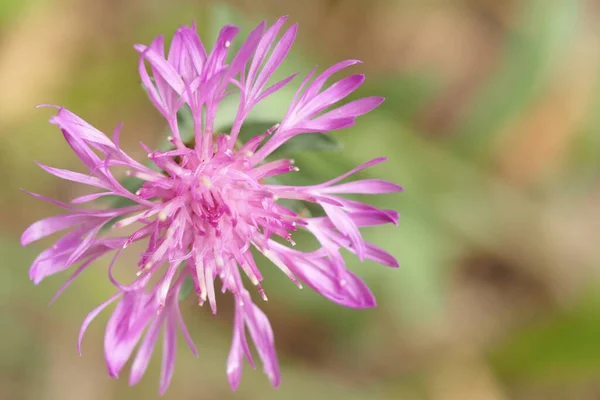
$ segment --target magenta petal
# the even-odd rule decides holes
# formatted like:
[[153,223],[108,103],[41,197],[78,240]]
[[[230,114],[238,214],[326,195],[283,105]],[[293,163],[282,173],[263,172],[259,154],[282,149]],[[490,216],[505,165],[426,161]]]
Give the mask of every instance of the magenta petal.
[[315,186],[318,187],[323,187],[331,185],[340,181],[346,178],[359,171],[367,168],[371,166],[376,165],[383,162],[388,159],[384,157],[379,157],[358,166],[344,174],[338,177],[331,180]]
[[74,207],[68,204],[58,201],[36,193],[28,191],[24,189],[20,190],[33,197],[49,203],[53,204],[65,209],[70,210],[76,210]]
[[96,200],[99,198],[115,194],[112,192],[98,192],[100,193],[96,193],[85,195],[84,195],[77,197],[72,200],[71,201],[72,204],[81,204],[92,201]]
[[279,67],[289,52],[297,34],[297,26],[295,23],[287,30],[275,47],[256,80],[255,85],[260,91],[264,87],[277,68]]
[[82,223],[93,221],[95,219],[88,215],[68,214],[63,215],[59,215],[46,218],[38,221],[29,226],[23,233],[21,237],[21,245],[24,246],[57,232]]
[[230,386],[233,391],[237,390],[241,379],[243,357],[245,353],[252,367],[255,368],[246,338],[243,311],[242,307],[236,301],[235,308],[234,325],[232,342],[227,362],[227,375]]
[[252,31],[251,31],[243,45],[240,48],[230,65],[228,73],[225,76],[225,84],[229,84],[229,80],[243,70],[244,70],[249,60],[254,53],[258,45],[264,30],[265,24],[263,21]]
[[120,371],[129,358],[134,348],[140,339],[144,329],[149,320],[149,315],[136,315],[134,313],[140,302],[145,300],[142,298],[137,299],[135,294],[126,293],[112,315],[108,322],[106,330],[104,344],[106,361],[109,373],[111,377],[117,378]]
[[313,115],[319,112],[341,100],[357,89],[365,81],[365,75],[360,74],[347,77],[333,84],[324,91],[310,100],[309,105],[302,108],[301,115]]
[[50,304],[54,303],[56,300],[70,285],[91,263],[97,259],[96,257],[92,257],[77,268],[77,269],[61,286],[53,296],[50,301]]
[[375,179],[368,179],[364,180],[360,180],[320,189],[320,193],[332,193],[367,194],[380,194],[398,192],[403,190],[402,186],[387,181]]
[[138,350],[132,365],[131,370],[129,384],[133,386],[138,383],[143,376],[147,368],[162,327],[161,320],[155,320],[150,326]]
[[316,78],[314,82],[310,85],[304,95],[301,99],[310,99],[315,97],[326,82],[333,74],[352,65],[362,63],[358,60],[345,60],[334,65],[326,70]]
[[361,261],[364,259],[364,249],[365,245],[359,230],[358,228],[351,218],[343,211],[337,207],[331,206],[327,204],[321,204],[333,224],[341,233],[349,238],[352,243],[357,255]]
[[165,100],[161,98],[157,90],[150,77],[146,68],[144,56],[142,55],[139,60],[138,67],[138,72],[140,76],[142,83],[146,90],[150,99],[154,105],[164,117],[168,119],[170,116],[169,112],[166,106]]
[[366,284],[352,272],[349,271],[340,282],[344,295],[339,303],[348,307],[365,308],[371,308],[376,306],[376,302],[375,298]]
[[55,168],[39,163],[37,163],[40,167],[49,173],[62,179],[68,180],[88,185],[102,188],[109,189],[105,183],[101,180],[95,177],[71,171],[62,169]]
[[163,359],[161,367],[161,373],[159,391],[160,395],[163,395],[166,391],[171,381],[174,372],[176,353],[176,322],[171,311],[167,316],[165,330],[163,348]]
[[[195,71],[196,76],[200,76],[202,74],[207,57],[206,51],[197,33],[193,30],[186,27],[179,32],[179,36],[181,37],[182,43],[185,47],[186,53]],[[172,53],[169,54],[169,61],[173,60],[172,62],[176,64],[187,79],[189,79],[193,76],[190,71],[184,69],[183,57],[183,53],[180,53],[178,57],[172,46]]]
[[321,116],[321,118],[336,118],[355,117],[366,114],[371,111],[378,106],[384,101],[384,97],[366,97],[353,101],[335,109],[326,113]]
[[92,244],[92,242],[100,230],[104,226],[104,222],[103,222],[90,230],[86,237],[81,240],[80,244],[76,247],[70,255],[65,264],[69,266],[81,257],[85,252]]
[[80,117],[64,108],[61,108],[56,116],[50,120],[55,123],[72,134],[77,136],[86,142],[89,142],[97,145],[100,150],[107,151],[116,150],[114,143],[103,133],[82,119]]
[[384,250],[372,244],[367,242],[366,247],[365,258],[369,259],[384,265],[396,268],[399,267],[398,261],[390,254]]
[[202,74],[205,82],[209,76],[213,76],[223,68],[231,43],[239,31],[239,28],[231,25],[227,25],[221,29],[218,36],[215,44],[208,58]]
[[245,320],[251,335],[263,364],[263,369],[269,378],[273,386],[276,387],[280,384],[280,376],[279,367],[274,345],[274,339],[272,329],[267,317],[256,305],[248,301],[244,305],[244,310]]
[[197,357],[199,356],[198,351],[191,337],[183,319],[179,306],[178,300],[174,305],[174,310],[176,314],[178,324],[181,330],[185,340],[193,355]]
[[313,120],[308,120],[298,124],[290,131],[294,133],[317,132],[324,132],[343,129],[348,128],[354,126],[355,118],[351,117],[337,119],[323,118],[320,117]]
[[366,210],[364,211],[358,211],[349,213],[352,219],[355,223],[359,227],[380,225],[381,224],[393,223],[394,225],[398,225],[399,215],[395,210]]
[[113,296],[98,306],[89,313],[84,320],[80,329],[77,346],[78,355],[82,355],[81,349],[81,345],[83,337],[87,329],[91,322],[95,319],[98,314],[119,297],[123,294],[122,293],[118,293]]
[[30,278],[36,285],[43,279],[48,276],[64,270],[68,268],[66,261],[70,256],[73,249],[78,245],[80,238],[86,231],[86,227],[79,227],[66,234],[51,247],[43,251],[33,262],[29,274]]
[[290,267],[294,273],[308,285],[320,294],[332,301],[344,306],[354,308],[370,308],[375,306],[376,302],[374,297],[364,282],[350,271],[344,269],[340,274],[338,269],[332,266],[329,261],[324,259],[311,261],[298,259]]
[[248,87],[254,84],[258,71],[263,62],[279,31],[283,25],[287,20],[287,16],[279,18],[265,33],[262,38],[257,47],[255,55],[251,63],[247,77]]
[[182,95],[184,91],[184,85],[181,78],[175,69],[154,50],[145,46],[139,45],[134,46],[158,73],[178,95]]
[[265,98],[281,89],[297,76],[297,72],[284,79],[272,85],[263,91],[256,99],[252,104],[252,106],[256,105],[257,104]]

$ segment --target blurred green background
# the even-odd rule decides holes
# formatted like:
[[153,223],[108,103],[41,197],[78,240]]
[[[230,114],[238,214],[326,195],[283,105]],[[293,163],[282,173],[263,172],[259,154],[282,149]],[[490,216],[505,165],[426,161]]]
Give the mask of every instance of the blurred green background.
[[[598,278],[600,213],[600,2],[580,0],[243,0],[220,3],[196,0],[1,0],[0,5],[0,125],[1,231],[0,305],[2,324],[0,346],[0,397],[7,399],[89,400],[154,398],[157,394],[160,352],[156,353],[147,375],[137,387],[127,387],[128,371],[116,382],[107,376],[101,347],[107,312],[88,329],[81,359],[74,348],[80,324],[89,310],[114,292],[106,278],[106,259],[87,271],[48,309],[48,301],[67,275],[51,277],[35,288],[28,278],[29,263],[48,242],[22,249],[17,241],[23,229],[35,220],[59,211],[18,191],[22,187],[66,202],[86,188],[53,178],[35,166],[33,161],[83,171],[82,165],[69,150],[58,130],[46,122],[52,111],[33,109],[38,102],[64,105],[107,133],[123,120],[122,147],[140,158],[139,140],[151,145],[161,142],[165,124],[140,87],[133,43],[149,43],[157,34],[171,35],[178,26],[196,20],[204,37],[214,37],[214,27],[231,21],[247,28],[286,13],[300,25],[299,40],[280,74],[327,65],[348,57],[366,61],[351,72],[366,71],[367,82],[357,95],[384,95],[388,99],[379,109],[360,119],[354,128],[332,133],[345,147],[342,152],[313,152],[296,156],[299,183],[323,181],[377,156],[391,159],[361,175],[388,178],[405,186],[405,193],[367,199],[376,205],[401,211],[400,226],[365,230],[365,237],[392,252],[402,264],[397,271],[348,257],[349,266],[371,285],[380,306],[371,310],[350,310],[334,305],[307,289],[298,290],[270,265],[264,265],[269,303],[258,303],[271,318],[282,371],[282,386],[274,391],[260,369],[254,371],[246,364],[240,389],[232,395],[226,382],[225,365],[231,338],[231,301],[222,296],[217,317],[188,299],[182,308],[201,357],[195,360],[180,340],[175,376],[165,399],[430,399],[434,400],[557,399],[600,399],[600,282]],[[288,91],[261,108],[255,116],[264,119],[281,116],[292,94]],[[121,258],[121,269],[136,261],[134,252]]]

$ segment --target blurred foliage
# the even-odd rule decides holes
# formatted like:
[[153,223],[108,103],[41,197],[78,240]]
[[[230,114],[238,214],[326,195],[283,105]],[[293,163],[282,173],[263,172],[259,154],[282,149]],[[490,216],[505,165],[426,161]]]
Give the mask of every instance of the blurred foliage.
[[[79,324],[89,310],[113,293],[105,277],[107,259],[85,273],[49,310],[43,307],[64,277],[50,278],[37,288],[28,281],[27,267],[43,245],[20,249],[17,238],[28,223],[57,211],[17,192],[21,187],[66,201],[82,188],[52,179],[34,167],[33,159],[64,168],[82,169],[52,125],[42,126],[45,111],[31,111],[32,104],[52,102],[64,105],[108,133],[123,119],[122,146],[134,155],[142,155],[137,142],[166,147],[163,122],[140,90],[134,42],[148,43],[156,34],[172,35],[177,26],[195,21],[206,43],[213,41],[219,26],[232,22],[243,27],[236,47],[254,23],[286,13],[301,26],[297,44],[274,80],[320,65],[320,70],[344,57],[363,58],[368,80],[354,96],[381,95],[388,98],[378,110],[358,119],[356,127],[338,132],[301,136],[279,155],[293,156],[301,171],[284,178],[301,185],[327,180],[375,157],[387,156],[388,162],[358,173],[359,178],[377,177],[398,182],[407,189],[403,194],[363,199],[379,207],[398,209],[402,215],[400,226],[365,230],[365,238],[397,256],[402,268],[391,270],[347,256],[348,265],[369,283],[380,304],[375,310],[348,310],[328,302],[308,289],[296,290],[289,280],[263,261],[264,285],[270,300],[262,306],[273,324],[284,377],[280,388],[272,391],[262,373],[246,367],[239,392],[230,395],[224,371],[230,340],[232,312],[220,304],[217,318],[187,299],[183,310],[201,355],[194,360],[181,345],[174,380],[165,398],[464,399],[600,399],[600,314],[597,237],[600,226],[600,10],[596,3],[576,0],[450,1],[413,2],[400,0],[292,2],[268,1],[195,2],[58,0],[54,2],[6,0],[0,4],[0,84],[5,88],[19,81],[18,89],[5,89],[0,97],[0,175],[4,183],[0,200],[4,216],[0,247],[6,263],[0,274],[0,299],[6,327],[0,347],[0,385],[8,399],[143,398],[157,395],[158,356],[140,386],[128,389],[126,376],[116,383],[106,376],[101,353],[102,321],[94,322],[84,344],[84,359],[74,351]],[[244,129],[249,135],[266,129],[283,116],[299,82],[294,82],[253,110]],[[226,132],[235,111],[235,98],[230,98],[219,113],[217,125]],[[136,260],[136,249],[119,261],[124,272]],[[41,61],[36,55],[49,46],[56,56]],[[37,80],[36,68],[53,71],[52,77]],[[311,246],[310,237],[299,234],[298,246]],[[28,65],[14,64],[25,57]],[[441,118],[443,129],[433,128]]]

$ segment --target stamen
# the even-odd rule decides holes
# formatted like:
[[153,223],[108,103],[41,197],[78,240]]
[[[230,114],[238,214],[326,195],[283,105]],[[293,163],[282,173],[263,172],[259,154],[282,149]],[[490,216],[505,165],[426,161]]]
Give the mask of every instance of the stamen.
[[217,311],[216,300],[215,296],[214,285],[213,272],[211,267],[207,267],[205,273],[206,286],[208,298],[211,308],[213,315],[216,315]]
[[258,290],[260,295],[263,300],[264,301],[268,301],[268,297],[267,297],[265,292],[262,286],[258,285]]
[[202,261],[198,261],[196,264],[196,272],[198,281],[200,288],[200,305],[201,305],[206,301],[207,297],[207,290],[205,278],[204,269]]
[[159,221],[164,222],[166,221],[168,217],[167,213],[163,210],[158,213],[158,217]]
[[137,276],[139,277],[140,276],[145,272],[151,268],[153,264],[150,262],[149,262],[145,264],[142,269],[137,272],[136,275]]
[[209,177],[205,176],[201,176],[200,179],[201,184],[202,184],[209,189],[210,189],[214,186],[213,185]]

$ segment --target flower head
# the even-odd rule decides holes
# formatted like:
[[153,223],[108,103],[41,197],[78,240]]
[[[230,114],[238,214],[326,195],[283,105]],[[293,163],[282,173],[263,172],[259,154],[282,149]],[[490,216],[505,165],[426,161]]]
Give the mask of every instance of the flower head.
[[[244,282],[246,278],[266,301],[261,274],[250,251],[255,248],[301,288],[301,281],[332,301],[354,308],[374,307],[375,299],[364,283],[346,268],[340,249],[350,250],[362,260],[369,259],[395,268],[397,261],[388,253],[363,239],[359,227],[398,222],[398,212],[380,209],[339,196],[346,194],[379,194],[399,191],[402,187],[390,182],[372,179],[340,183],[351,174],[381,162],[383,158],[372,160],[335,179],[312,186],[291,186],[269,183],[272,177],[298,171],[292,159],[267,159],[274,151],[291,138],[308,132],[326,132],[354,125],[355,118],[376,108],[384,99],[372,96],[337,105],[363,83],[364,75],[351,75],[326,86],[327,80],[338,71],[359,62],[354,60],[342,61],[313,78],[314,70],[303,80],[281,122],[241,145],[237,138],[251,109],[290,82],[295,75],[269,85],[271,78],[288,53],[297,33],[294,24],[276,40],[287,18],[281,18],[266,30],[264,22],[251,32],[237,53],[227,62],[229,49],[239,29],[233,26],[223,27],[211,52],[207,52],[193,26],[178,29],[166,55],[162,36],[154,40],[150,46],[134,46],[140,54],[139,73],[150,99],[170,126],[172,149],[159,152],[143,146],[156,169],[130,158],[119,146],[120,125],[111,139],[63,107],[50,121],[61,129],[67,142],[89,170],[88,175],[39,164],[54,176],[98,188],[102,191],[72,199],[70,205],[32,194],[66,209],[68,213],[35,222],[22,234],[23,245],[66,229],[71,230],[35,260],[29,273],[35,284],[51,274],[77,267],[59,293],[95,260],[108,253],[115,253],[107,272],[118,293],[89,314],[82,328],[82,335],[93,318],[110,303],[119,300],[106,329],[105,350],[110,375],[116,377],[141,340],[132,368],[130,384],[135,384],[143,375],[162,326],[165,330],[161,393],[166,389],[173,373],[177,325],[195,353],[178,308],[178,297],[186,280],[191,282],[200,306],[207,301],[214,314],[217,310],[215,292],[217,283],[236,298],[233,340],[227,371],[233,389],[239,385],[243,355],[254,366],[245,333],[247,326],[271,382],[276,387],[280,380],[272,330],[267,318],[253,302]],[[139,256],[137,278],[127,285],[117,281],[112,272],[116,259],[133,242],[143,242],[147,249]],[[222,133],[215,130],[215,116],[223,99],[236,93],[240,98],[231,131]],[[119,196],[129,201],[129,206],[113,209],[83,209],[76,206],[107,196]],[[282,204],[282,198],[310,202],[321,206],[325,216],[307,217]],[[305,252],[294,249],[293,233],[300,229],[310,232],[321,244],[317,250]],[[144,181],[138,191],[132,193],[112,175],[115,167],[127,167],[129,175]],[[192,142],[184,140],[176,115],[184,106],[191,111],[194,138]],[[119,235],[120,227],[135,226],[133,233]],[[102,229],[108,226],[113,232],[110,238],[102,237]]]

